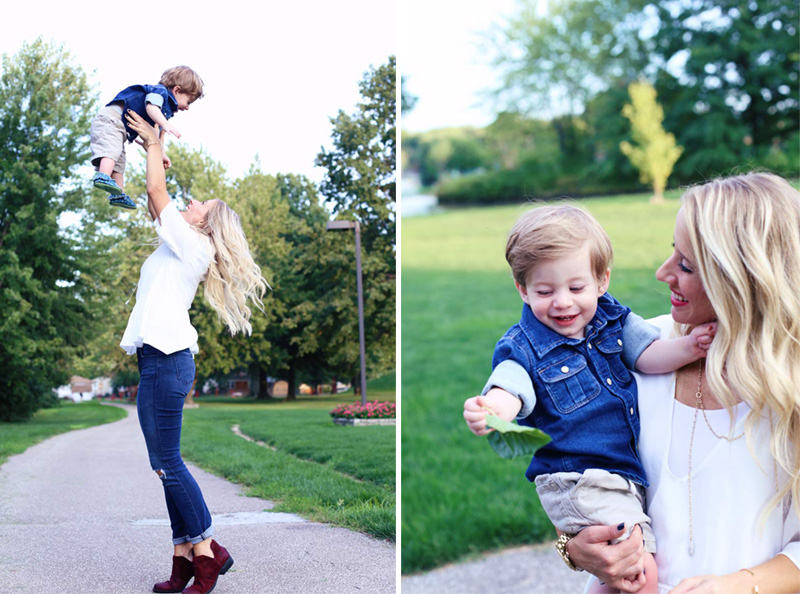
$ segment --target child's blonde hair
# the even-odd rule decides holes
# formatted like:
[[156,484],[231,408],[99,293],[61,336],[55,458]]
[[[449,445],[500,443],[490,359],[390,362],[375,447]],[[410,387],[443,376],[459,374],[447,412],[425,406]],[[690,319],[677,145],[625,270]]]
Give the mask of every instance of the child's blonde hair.
[[190,95],[196,100],[203,97],[203,93],[204,83],[200,76],[193,70],[187,66],[177,66],[167,69],[161,76],[160,84],[171,90],[175,86],[181,87],[181,91]]
[[582,247],[588,243],[593,274],[598,281],[602,281],[611,264],[613,256],[611,241],[602,227],[589,213],[573,205],[561,205],[538,206],[519,217],[509,234],[506,249],[506,258],[511,268],[514,279],[524,286],[531,272],[538,264],[562,257]]

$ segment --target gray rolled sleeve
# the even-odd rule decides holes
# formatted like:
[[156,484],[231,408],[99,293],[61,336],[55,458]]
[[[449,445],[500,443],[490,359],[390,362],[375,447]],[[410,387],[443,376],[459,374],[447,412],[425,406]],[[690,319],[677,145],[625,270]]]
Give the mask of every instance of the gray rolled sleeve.
[[508,359],[501,362],[496,366],[480,395],[485,395],[489,390],[496,387],[504,390],[518,397],[522,402],[522,407],[516,418],[521,420],[531,414],[536,402],[535,392],[530,377],[524,367],[513,360]]
[[655,326],[646,321],[635,313],[631,312],[627,316],[623,325],[623,348],[622,357],[623,363],[630,369],[634,371],[636,362],[643,352],[656,340],[660,338],[660,330]]
[[164,100],[162,96],[156,93],[148,93],[145,98],[146,103],[152,104],[156,106],[160,109],[163,105]]

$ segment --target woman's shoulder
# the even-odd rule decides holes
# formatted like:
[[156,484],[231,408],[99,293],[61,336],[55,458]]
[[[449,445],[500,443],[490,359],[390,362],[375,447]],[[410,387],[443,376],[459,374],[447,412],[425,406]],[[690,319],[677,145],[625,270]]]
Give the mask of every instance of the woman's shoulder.
[[658,328],[661,333],[661,339],[667,339],[672,337],[674,330],[674,321],[670,314],[666,314],[648,319],[646,321],[657,328]]

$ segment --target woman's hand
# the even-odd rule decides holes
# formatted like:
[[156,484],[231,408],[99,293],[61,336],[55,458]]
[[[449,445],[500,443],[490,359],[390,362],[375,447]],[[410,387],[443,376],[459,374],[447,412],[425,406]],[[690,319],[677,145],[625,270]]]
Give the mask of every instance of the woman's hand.
[[621,537],[625,531],[624,523],[617,526],[593,526],[585,528],[569,541],[567,548],[570,558],[576,566],[596,576],[608,586],[630,593],[638,592],[646,582],[643,572],[643,542],[641,528],[636,527],[628,539],[616,544],[608,544],[611,540]]
[[723,579],[719,576],[715,575],[706,575],[683,579],[675,589],[671,590],[670,594],[682,594],[690,592],[696,594],[723,594],[730,592],[723,583]]
[[128,110],[125,115],[129,126],[132,130],[138,134],[142,141],[142,145],[145,146],[155,142],[160,144],[158,134],[154,127],[150,125],[140,116],[132,110]]

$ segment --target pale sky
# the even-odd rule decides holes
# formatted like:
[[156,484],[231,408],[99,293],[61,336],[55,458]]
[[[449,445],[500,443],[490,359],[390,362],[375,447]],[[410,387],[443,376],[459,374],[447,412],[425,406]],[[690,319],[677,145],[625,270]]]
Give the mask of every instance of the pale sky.
[[[8,6],[0,23],[0,54],[15,55],[24,43],[40,37],[64,45],[97,88],[101,105],[107,103],[122,89],[133,84],[156,84],[165,68],[185,64],[196,70],[204,80],[206,96],[170,120],[182,134],[181,142],[193,148],[203,147],[212,158],[226,166],[231,179],[244,176],[258,153],[264,173],[298,173],[320,182],[325,171],[312,165],[321,146],[331,147],[331,118],[341,109],[350,114],[359,100],[358,83],[370,66],[378,67],[396,52],[396,0],[315,0],[292,2],[255,2],[248,0],[114,3],[83,0],[33,0]],[[134,162],[138,147],[128,146],[128,162]]]
[[480,47],[481,34],[513,13],[516,0],[401,0],[399,7],[400,39],[398,54],[399,66],[406,83],[406,89],[418,98],[413,110],[403,114],[403,130],[419,132],[435,128],[454,126],[485,126],[492,122],[495,114],[490,103],[478,95],[480,91],[492,88],[496,79],[485,54]]

